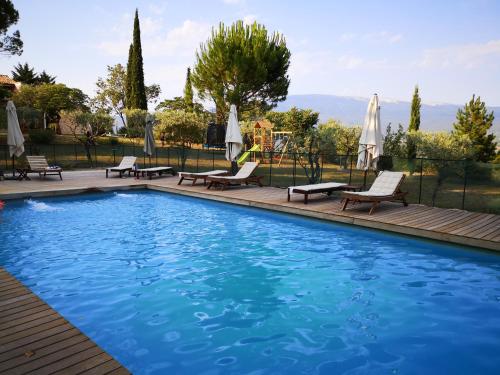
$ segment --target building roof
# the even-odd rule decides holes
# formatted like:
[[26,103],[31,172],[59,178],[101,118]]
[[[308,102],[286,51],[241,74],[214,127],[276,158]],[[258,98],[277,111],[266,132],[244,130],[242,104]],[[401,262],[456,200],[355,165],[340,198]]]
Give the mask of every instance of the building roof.
[[7,85],[14,85],[14,86],[18,83],[9,77],[10,76],[4,75],[0,75],[0,84]]

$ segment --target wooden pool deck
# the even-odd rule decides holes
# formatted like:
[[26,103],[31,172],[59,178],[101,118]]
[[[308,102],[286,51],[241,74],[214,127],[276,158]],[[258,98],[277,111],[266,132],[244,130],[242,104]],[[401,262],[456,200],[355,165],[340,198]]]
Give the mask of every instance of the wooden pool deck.
[[[308,205],[303,204],[303,195],[294,195],[291,202],[287,202],[287,190],[270,187],[241,187],[224,190],[208,190],[202,185],[177,185],[178,177],[164,177],[151,180],[127,178],[105,178],[104,170],[63,172],[63,181],[53,178],[42,180],[34,178],[30,181],[0,181],[0,199],[6,200],[76,194],[95,191],[106,191],[144,188],[298,215],[365,227],[492,250],[500,251],[500,215],[477,213],[454,209],[445,209],[416,205],[404,207],[400,204],[390,203],[381,204],[373,215],[368,215],[368,205],[359,204],[346,211],[341,211],[339,197],[311,196]],[[13,277],[0,267],[0,374],[128,374],[127,370]]]
[[50,374],[91,374],[100,375],[109,374],[118,375],[130,373],[124,367],[38,297],[8,273],[0,267],[0,374],[35,374],[39,375]]

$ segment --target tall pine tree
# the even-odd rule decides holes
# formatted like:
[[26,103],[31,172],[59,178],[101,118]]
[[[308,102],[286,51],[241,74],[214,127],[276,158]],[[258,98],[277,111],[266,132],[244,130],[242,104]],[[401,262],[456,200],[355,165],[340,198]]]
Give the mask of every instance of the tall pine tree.
[[184,91],[184,100],[187,111],[192,112],[193,112],[194,107],[193,94],[193,90],[191,80],[191,70],[189,67],[187,70],[186,81]]
[[454,124],[454,132],[459,135],[467,135],[471,140],[474,146],[474,159],[481,162],[487,162],[492,160],[495,156],[496,144],[494,135],[487,132],[493,127],[494,115],[493,111],[488,113],[485,103],[481,101],[480,97],[473,95],[472,99],[465,105],[464,109],[459,109],[456,116],[457,120]]
[[[408,128],[408,131],[418,131],[420,127],[420,118],[421,100],[419,94],[419,89],[417,84],[414,90],[411,107],[410,120]],[[410,137],[407,142],[408,159],[412,159],[416,158],[417,153],[416,152],[416,148],[415,144],[411,141]]]
[[136,9],[134,22],[133,39],[131,54],[129,49],[129,60],[127,66],[127,92],[128,102],[127,107],[131,109],[142,109],[147,110],[147,103],[146,90],[144,82],[142,51],[140,33],[140,27],[138,14],[138,10]]
[[130,44],[129,51],[127,66],[126,75],[125,96],[125,107],[129,109],[131,108],[132,87],[133,73],[133,44]]

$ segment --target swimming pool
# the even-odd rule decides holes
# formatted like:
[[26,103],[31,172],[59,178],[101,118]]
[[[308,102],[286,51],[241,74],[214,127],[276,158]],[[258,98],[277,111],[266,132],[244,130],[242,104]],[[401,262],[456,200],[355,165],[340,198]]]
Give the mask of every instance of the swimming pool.
[[500,257],[494,254],[379,232],[163,193],[138,191],[126,193],[97,194],[9,203],[0,216],[0,264],[18,278],[135,374],[216,374],[221,373],[348,374],[495,373],[500,365]]

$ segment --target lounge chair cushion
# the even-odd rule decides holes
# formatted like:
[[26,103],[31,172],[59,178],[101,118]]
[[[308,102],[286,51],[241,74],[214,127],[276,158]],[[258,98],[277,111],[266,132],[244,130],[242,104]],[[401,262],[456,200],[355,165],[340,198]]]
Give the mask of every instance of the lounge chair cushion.
[[405,173],[401,172],[381,171],[368,191],[364,192],[359,192],[355,194],[361,195],[372,196],[389,196],[394,194],[399,186]]
[[211,176],[219,175],[227,173],[227,171],[225,170],[212,170],[214,171],[200,172],[195,173],[187,172],[179,172],[179,177],[200,176],[198,177]]
[[294,190],[295,189],[303,191],[314,191],[320,189],[327,189],[331,188],[333,189],[346,185],[348,185],[344,183],[329,182],[325,183],[322,183],[306,185],[288,187],[290,194],[293,194]]

